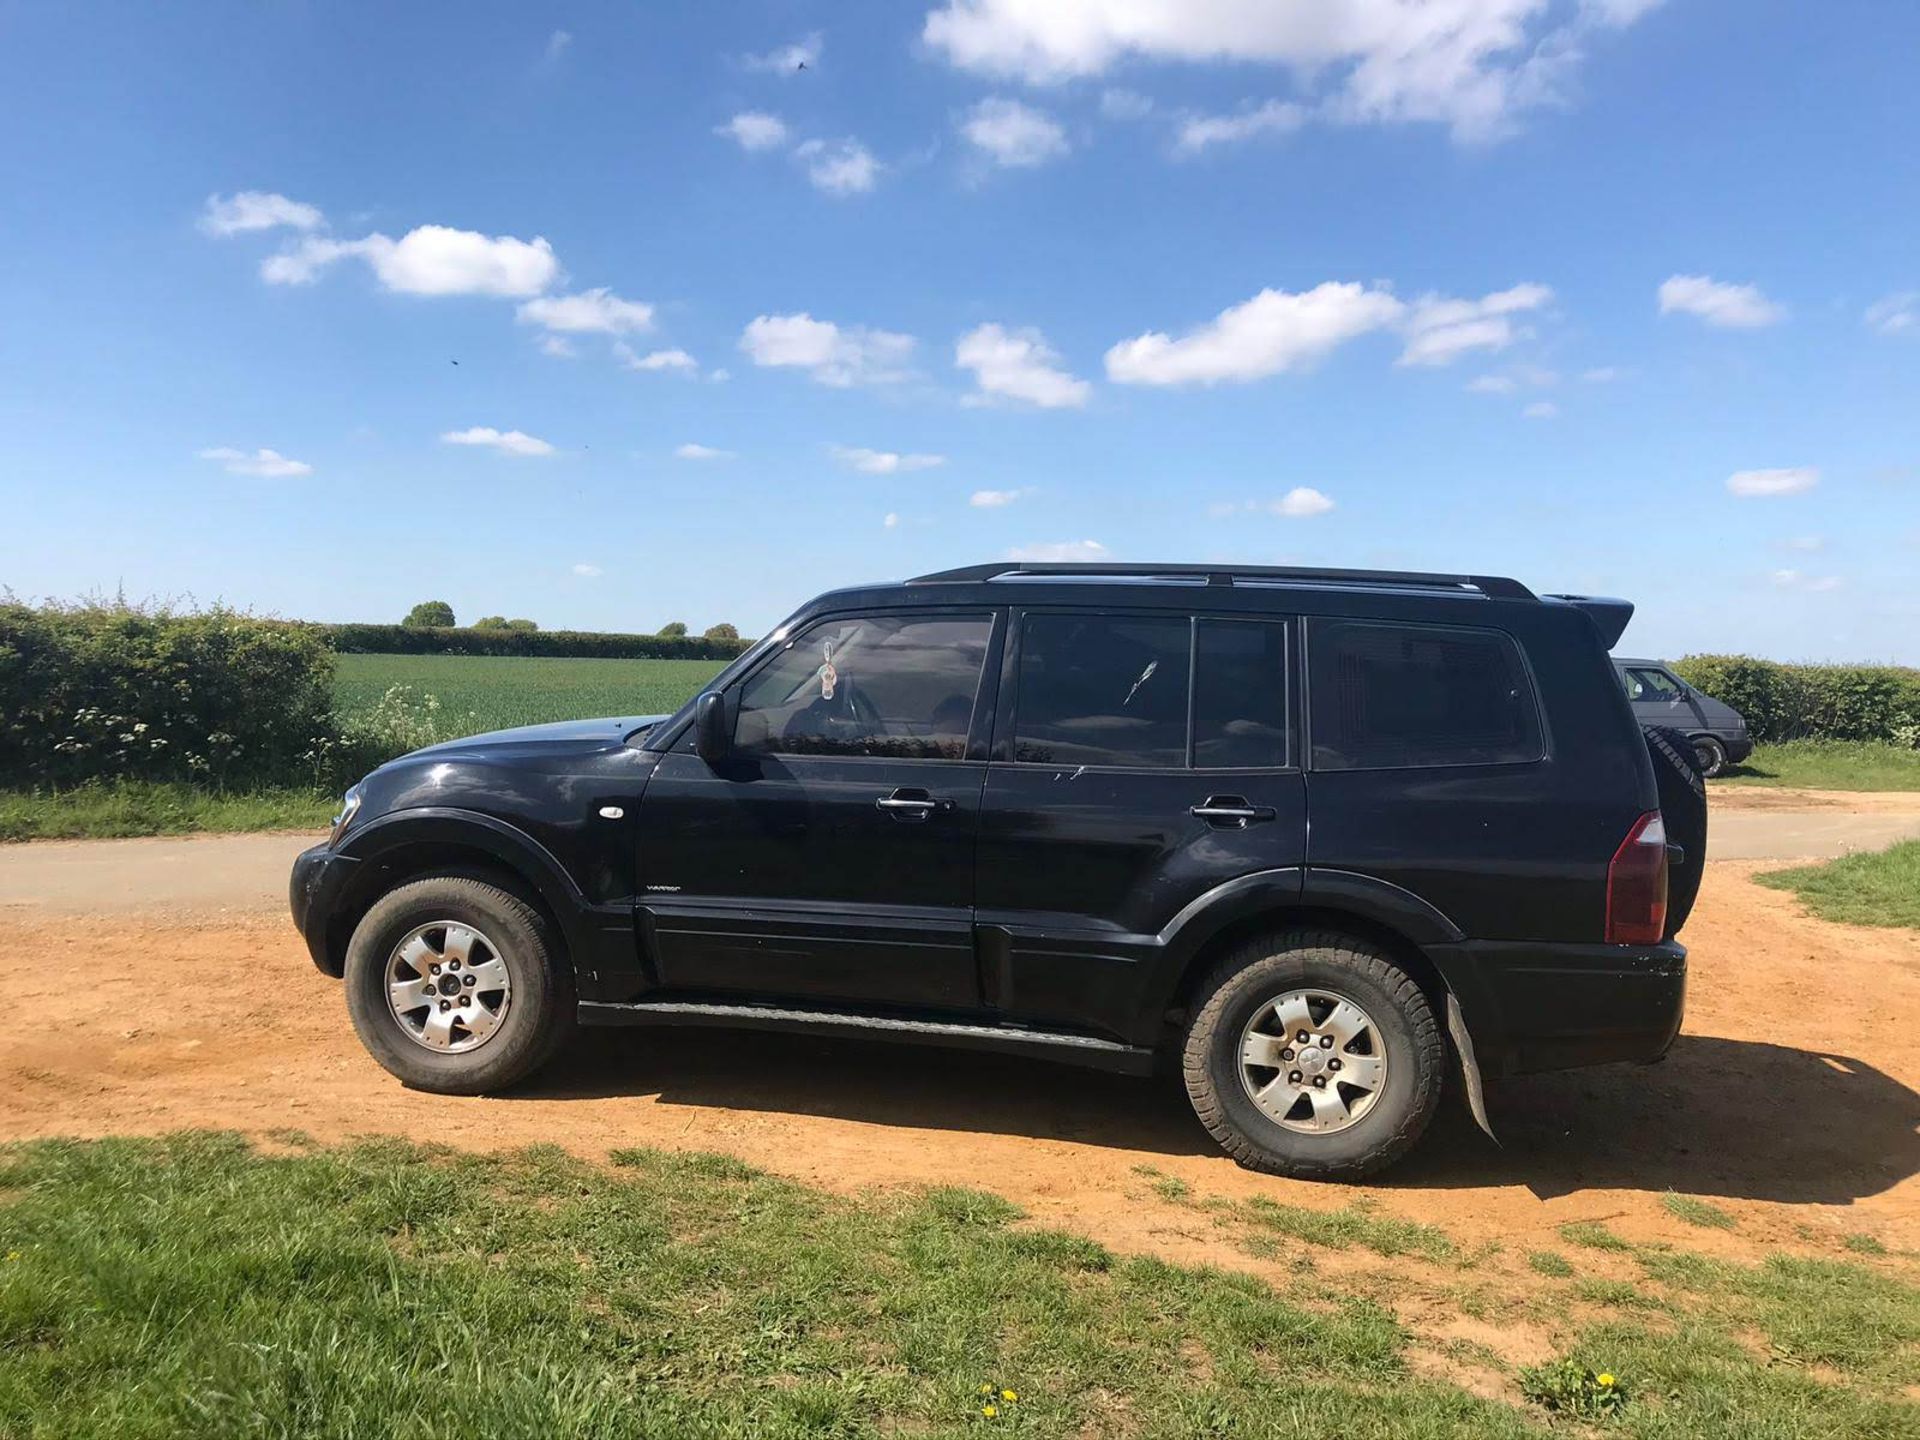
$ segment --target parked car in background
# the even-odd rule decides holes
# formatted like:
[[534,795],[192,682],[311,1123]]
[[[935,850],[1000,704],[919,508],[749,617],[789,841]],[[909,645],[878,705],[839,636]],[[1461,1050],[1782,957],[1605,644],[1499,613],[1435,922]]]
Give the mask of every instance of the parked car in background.
[[[1685,755],[1639,729],[1603,661],[1633,612],[1627,601],[1540,595],[1505,577],[1218,566],[994,563],[827,594],[804,606],[675,715],[553,724],[454,741],[387,763],[351,790],[330,839],[297,860],[291,909],[322,972],[345,979],[348,1011],[371,1054],[409,1086],[458,1095],[499,1091],[528,1076],[582,1024],[780,1030],[1006,1051],[1137,1074],[1176,1069],[1204,1126],[1243,1165],[1298,1176],[1356,1179],[1389,1165],[1425,1130],[1451,1067],[1483,1125],[1480,1078],[1662,1056],[1681,1025],[1689,887],[1668,888],[1704,861],[1704,803]],[[753,1042],[715,1035],[751,1074]]]
[[1661,661],[1615,657],[1614,662],[1637,720],[1645,727],[1667,727],[1685,734],[1693,747],[1702,774],[1708,777],[1719,775],[1728,764],[1738,764],[1750,756],[1754,747],[1745,718],[1730,706],[1690,686]]

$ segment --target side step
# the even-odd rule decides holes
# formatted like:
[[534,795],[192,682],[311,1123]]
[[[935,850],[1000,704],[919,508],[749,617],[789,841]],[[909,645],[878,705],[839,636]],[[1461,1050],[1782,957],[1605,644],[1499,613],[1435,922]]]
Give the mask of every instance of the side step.
[[629,1003],[579,1002],[577,1015],[581,1024],[605,1026],[692,1025],[781,1031],[849,1038],[928,1044],[1027,1055],[1093,1068],[1135,1075],[1153,1074],[1156,1059],[1153,1050],[1098,1038],[1001,1026],[847,1014],[843,1012],[660,1000]]

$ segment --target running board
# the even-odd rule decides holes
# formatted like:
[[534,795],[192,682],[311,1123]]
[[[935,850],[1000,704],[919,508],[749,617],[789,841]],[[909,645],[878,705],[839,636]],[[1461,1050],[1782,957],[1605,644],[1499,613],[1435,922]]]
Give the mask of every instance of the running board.
[[1092,1037],[1002,1026],[857,1015],[828,1011],[672,1001],[617,1003],[583,1001],[577,1005],[580,1024],[601,1026],[692,1025],[784,1031],[837,1037],[927,1044],[1028,1055],[1082,1066],[1137,1075],[1153,1074],[1156,1054],[1150,1049]]

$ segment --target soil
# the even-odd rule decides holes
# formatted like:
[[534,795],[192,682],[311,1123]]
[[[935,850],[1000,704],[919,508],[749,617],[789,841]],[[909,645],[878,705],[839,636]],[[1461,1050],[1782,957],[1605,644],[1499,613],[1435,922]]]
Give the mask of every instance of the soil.
[[[592,1031],[535,1083],[508,1097],[466,1100],[408,1092],[370,1060],[353,1037],[338,982],[317,973],[286,919],[265,911],[158,920],[122,911],[89,917],[0,907],[0,942],[11,980],[0,1066],[0,1139],[224,1128],[268,1138],[291,1128],[325,1141],[385,1132],[485,1149],[555,1142],[592,1157],[632,1144],[725,1151],[779,1174],[842,1191],[898,1184],[964,1184],[1005,1194],[1038,1222],[1082,1232],[1118,1250],[1286,1275],[1287,1248],[1250,1253],[1246,1228],[1225,1218],[1234,1202],[1256,1196],[1321,1210],[1364,1199],[1380,1213],[1440,1226],[1463,1251],[1497,1245],[1500,1259],[1470,1272],[1505,1297],[1463,1333],[1458,1271],[1354,1250],[1316,1253],[1318,1265],[1384,1297],[1439,1355],[1470,1341],[1513,1363],[1539,1358],[1541,1284],[1523,1264],[1528,1250],[1569,1248],[1556,1232],[1567,1221],[1601,1221],[1619,1235],[1752,1261],[1777,1248],[1841,1255],[1848,1234],[1868,1234],[1898,1252],[1920,1249],[1920,932],[1838,926],[1808,917],[1793,897],[1751,883],[1757,863],[1714,862],[1685,935],[1692,963],[1686,1028],[1665,1063],[1535,1077],[1491,1087],[1495,1146],[1450,1102],[1416,1154],[1376,1185],[1340,1187],[1254,1176],[1218,1153],[1171,1081],[1120,1078],[995,1056],[721,1031]],[[1734,1230],[1693,1228],[1662,1208],[1667,1191],[1707,1198],[1734,1217]],[[1582,1273],[1602,1273],[1615,1257],[1579,1250]]]

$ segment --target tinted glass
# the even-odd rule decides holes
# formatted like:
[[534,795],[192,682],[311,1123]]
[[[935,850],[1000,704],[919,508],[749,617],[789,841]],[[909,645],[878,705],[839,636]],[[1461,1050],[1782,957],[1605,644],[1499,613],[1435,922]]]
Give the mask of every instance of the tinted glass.
[[1314,767],[1336,769],[1524,762],[1541,757],[1538,710],[1518,649],[1510,637],[1496,631],[1343,621],[1314,621],[1309,631],[1309,703]]
[[743,688],[735,735],[736,747],[749,752],[958,760],[964,758],[969,727],[990,632],[989,616],[965,617],[874,616],[830,621],[811,627],[747,681]]
[[1020,652],[1013,758],[1027,762],[1163,768],[1183,766],[1186,759],[1190,623],[1188,618],[1058,615],[1033,615],[1026,618]]
[[1200,619],[1196,626],[1197,642],[1193,704],[1194,764],[1199,767],[1282,767],[1288,764],[1286,628],[1282,623]]
[[1679,685],[1662,671],[1641,668],[1628,671],[1630,677],[1639,690],[1637,694],[1632,693],[1634,685],[1630,684],[1630,693],[1634,699],[1670,701],[1679,698],[1681,691]]

